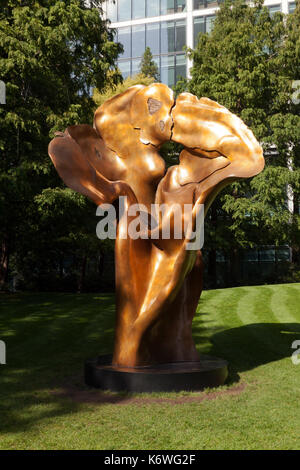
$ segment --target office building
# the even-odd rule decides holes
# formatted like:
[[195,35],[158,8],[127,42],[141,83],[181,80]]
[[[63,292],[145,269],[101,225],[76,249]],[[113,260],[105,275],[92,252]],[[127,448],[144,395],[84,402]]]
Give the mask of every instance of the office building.
[[[138,73],[141,59],[146,47],[149,46],[159,69],[160,81],[170,86],[174,85],[180,76],[189,76],[189,70],[192,64],[190,60],[185,57],[184,47],[194,48],[199,32],[210,32],[220,0],[114,0],[106,0],[105,5],[106,16],[111,22],[111,27],[116,30],[116,40],[124,45],[124,53],[119,57],[118,64],[124,78]],[[278,11],[285,13],[291,13],[295,7],[294,1],[288,0],[277,1],[273,0],[266,0],[265,4],[273,14]]]

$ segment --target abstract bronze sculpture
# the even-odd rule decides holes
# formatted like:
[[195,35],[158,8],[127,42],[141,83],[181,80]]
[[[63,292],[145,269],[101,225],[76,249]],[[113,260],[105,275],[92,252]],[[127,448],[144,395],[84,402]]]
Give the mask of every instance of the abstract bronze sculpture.
[[[206,213],[213,200],[221,189],[235,179],[251,177],[262,171],[264,164],[262,149],[253,134],[239,118],[222,106],[207,98],[198,98],[188,93],[182,93],[175,101],[172,90],[161,83],[148,86],[135,86],[105,102],[95,113],[93,128],[87,125],[71,126],[52,140],[49,147],[49,154],[59,174],[67,186],[93,200],[97,205],[114,202],[121,196],[127,196],[126,211],[133,204],[144,204],[150,214],[151,204],[164,204],[170,207],[156,229],[156,237],[133,239],[124,236],[123,214],[119,221],[115,250],[116,274],[116,327],[114,351],[112,365],[117,368],[131,368],[170,363],[195,363],[200,360],[192,338],[192,322],[202,289],[202,263],[201,252],[187,249],[188,237],[166,240],[160,235],[166,218],[170,221],[173,204],[191,204],[191,222],[193,226],[200,205],[204,205]],[[179,164],[171,167],[165,173],[165,163],[159,154],[159,147],[168,140],[184,145]]]

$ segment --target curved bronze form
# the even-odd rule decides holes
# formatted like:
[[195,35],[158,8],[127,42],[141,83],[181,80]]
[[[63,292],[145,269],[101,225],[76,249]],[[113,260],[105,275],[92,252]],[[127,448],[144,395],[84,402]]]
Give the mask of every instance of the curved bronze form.
[[[172,90],[161,83],[148,86],[135,86],[105,102],[95,113],[94,128],[87,125],[72,126],[52,140],[49,147],[49,154],[60,176],[69,187],[87,196],[97,204],[114,202],[121,196],[127,196],[126,212],[133,203],[143,204],[150,211],[151,203],[164,204],[171,209],[165,213],[157,229],[157,237],[132,239],[121,236],[127,229],[124,220],[125,214],[120,218],[115,248],[116,268],[117,314],[113,363],[118,366],[133,367],[149,364],[199,360],[191,332],[192,321],[202,290],[202,274],[203,270],[201,252],[186,249],[188,238],[164,240],[161,234],[162,226],[168,217],[174,204],[192,204],[191,219],[193,224],[199,207],[203,203],[206,211],[220,190],[234,179],[252,177],[264,169],[263,151],[253,134],[240,119],[222,106],[207,98],[198,98],[188,93],[181,94],[175,102]],[[160,145],[169,140],[181,143],[185,148],[180,155],[180,163],[165,171],[165,164],[159,153]]]

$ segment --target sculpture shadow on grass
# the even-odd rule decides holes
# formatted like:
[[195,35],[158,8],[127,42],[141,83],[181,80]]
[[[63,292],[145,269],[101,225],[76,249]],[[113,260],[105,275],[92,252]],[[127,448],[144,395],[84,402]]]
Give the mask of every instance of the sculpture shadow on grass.
[[[83,359],[101,354],[111,353],[113,348],[115,307],[113,295],[82,295],[41,293],[39,294],[20,294],[4,296],[0,299],[0,335],[7,344],[7,365],[0,368],[0,432],[18,432],[23,433],[42,422],[80,412],[85,403],[95,403],[99,406],[126,403],[131,395],[125,393],[111,394],[103,393],[98,390],[91,390],[83,384]],[[197,344],[202,344],[206,338],[204,334],[210,324],[208,319],[203,326],[199,325],[197,329]],[[209,331],[216,332],[215,328]]]

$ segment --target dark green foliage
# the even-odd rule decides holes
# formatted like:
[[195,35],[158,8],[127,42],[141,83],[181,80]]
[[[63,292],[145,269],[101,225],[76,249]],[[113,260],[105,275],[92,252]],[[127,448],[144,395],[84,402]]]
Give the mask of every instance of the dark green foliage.
[[[265,171],[250,181],[237,182],[228,187],[212,208],[208,218],[206,244],[208,250],[230,250],[230,256],[239,248],[265,244],[289,244],[293,246],[293,253],[299,251],[299,192],[300,176],[299,167],[300,135],[299,106],[292,103],[292,81],[300,78],[299,41],[300,9],[298,4],[295,14],[289,15],[286,23],[281,12],[271,16],[260,0],[251,8],[242,0],[233,1],[225,0],[216,17],[213,30],[210,34],[200,34],[198,44],[195,51],[189,51],[194,60],[191,80],[188,84],[188,90],[200,97],[206,96],[219,102],[241,117],[252,130],[265,149],[266,165]],[[294,210],[287,204],[287,188],[294,197]]]
[[[6,105],[0,106],[0,184],[1,188],[0,203],[0,239],[2,251],[0,267],[0,284],[7,282],[7,265],[11,254],[17,254],[14,258],[17,268],[22,271],[24,263],[24,251],[38,257],[39,253],[35,249],[50,242],[44,219],[39,212],[47,203],[51,204],[51,220],[48,225],[62,217],[67,225],[68,218],[62,208],[71,205],[73,213],[75,209],[82,215],[76,216],[77,224],[87,213],[92,217],[91,206],[82,198],[73,195],[71,191],[64,189],[51,189],[62,185],[47,154],[47,147],[56,130],[63,131],[67,125],[86,122],[91,124],[95,106],[91,94],[92,87],[102,90],[109,80],[116,84],[121,78],[114,64],[121,47],[113,42],[113,35],[101,17],[101,1],[93,2],[94,8],[86,7],[83,0],[18,1],[18,0],[1,1],[0,18],[0,80],[5,81],[7,92]],[[90,245],[86,238],[94,238],[94,231],[88,231],[83,225],[79,227],[82,233],[78,236],[77,227],[68,225],[64,233],[74,233],[76,249],[81,245]],[[51,243],[54,250],[57,242],[54,228],[51,234]],[[77,237],[81,238],[80,244]]]

